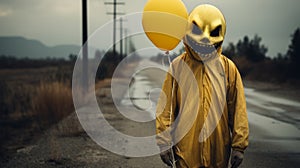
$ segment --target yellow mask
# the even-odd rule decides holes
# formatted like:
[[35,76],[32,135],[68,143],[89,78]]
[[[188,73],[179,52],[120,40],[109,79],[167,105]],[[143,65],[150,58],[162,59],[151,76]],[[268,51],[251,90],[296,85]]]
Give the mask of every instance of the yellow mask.
[[188,20],[188,26],[187,33],[184,39],[184,41],[189,48],[190,48],[202,58],[206,58],[216,54],[217,52],[221,52],[221,46],[224,39],[226,29],[226,25],[224,17],[220,10],[212,5],[204,4],[205,5],[200,5],[195,8],[190,14]]

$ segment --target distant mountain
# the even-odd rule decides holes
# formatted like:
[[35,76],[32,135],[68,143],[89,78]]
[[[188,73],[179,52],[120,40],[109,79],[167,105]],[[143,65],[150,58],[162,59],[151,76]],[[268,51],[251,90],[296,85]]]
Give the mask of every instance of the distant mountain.
[[56,58],[67,58],[71,54],[78,54],[80,50],[80,46],[74,45],[60,45],[52,47],[47,46],[41,42],[37,40],[33,40],[27,39],[23,37],[0,37],[0,55],[13,56],[20,58],[28,57],[29,58],[45,58],[49,57]]

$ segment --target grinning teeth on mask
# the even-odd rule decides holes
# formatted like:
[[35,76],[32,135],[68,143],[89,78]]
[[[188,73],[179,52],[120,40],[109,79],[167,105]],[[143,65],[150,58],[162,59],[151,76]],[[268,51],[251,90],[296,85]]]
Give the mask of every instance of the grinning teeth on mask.
[[210,44],[199,43],[194,40],[188,35],[186,36],[187,38],[188,46],[195,52],[200,56],[205,58],[213,56],[217,53],[217,49],[220,45],[222,43],[218,43],[214,45]]

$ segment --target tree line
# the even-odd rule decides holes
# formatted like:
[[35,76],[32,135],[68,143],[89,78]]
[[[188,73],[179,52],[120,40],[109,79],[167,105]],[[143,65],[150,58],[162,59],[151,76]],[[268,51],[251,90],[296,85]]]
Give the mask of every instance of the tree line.
[[74,65],[75,62],[77,58],[77,55],[73,54],[69,54],[69,59],[61,58],[50,58],[52,57],[35,59],[29,58],[19,58],[14,56],[0,55],[0,69],[15,69],[34,68],[39,68],[53,66],[57,66]]
[[[250,80],[265,81],[279,83],[290,83],[294,85],[300,84],[300,32],[300,28],[297,28],[291,35],[291,41],[289,45],[288,50],[284,54],[278,53],[274,58],[267,57],[267,53],[268,49],[265,45],[261,44],[262,39],[260,36],[256,35],[252,38],[245,36],[241,39],[235,44],[231,42],[227,46],[223,47],[222,53],[234,62],[237,66],[243,78]],[[173,53],[168,55],[160,53],[155,56],[151,57],[151,60],[160,63],[164,64],[168,64],[170,58],[171,61],[186,50],[182,47],[179,51],[179,53]]]
[[229,45],[223,48],[223,53],[228,57],[234,61],[239,69],[243,77],[254,80],[259,80],[275,82],[294,82],[300,80],[300,65],[300,28],[297,28],[291,35],[291,41],[288,47],[288,49],[284,54],[278,53],[276,57],[271,58],[266,56],[268,49],[265,45],[261,44],[262,38],[256,35],[251,39],[247,36],[245,36],[235,44],[230,42]]

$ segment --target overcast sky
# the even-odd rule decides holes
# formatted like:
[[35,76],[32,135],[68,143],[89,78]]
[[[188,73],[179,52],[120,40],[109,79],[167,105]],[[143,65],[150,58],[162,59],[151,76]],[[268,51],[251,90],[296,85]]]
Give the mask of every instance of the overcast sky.
[[[214,5],[221,9],[227,21],[227,29],[224,46],[231,41],[235,43],[240,39],[247,35],[251,38],[256,34],[262,37],[262,43],[266,45],[269,50],[268,55],[273,56],[280,52],[285,53],[291,40],[290,36],[300,24],[300,12],[299,8],[300,4],[299,0],[214,0],[183,0],[189,12],[198,4],[209,3]],[[0,0],[0,36],[22,36],[31,39],[36,39],[49,46],[64,44],[81,44],[81,0]],[[111,20],[112,16],[106,14],[106,12],[112,12],[112,6],[105,6],[104,2],[109,0],[88,0],[89,10],[89,34],[92,34],[95,30]],[[135,12],[142,12],[145,4],[148,0],[123,0],[126,4],[118,7],[118,10],[127,14],[131,14]],[[128,25],[123,25],[129,29],[135,24]],[[107,32],[107,39],[111,37],[111,33]],[[140,21],[136,20],[136,25],[140,25]]]

